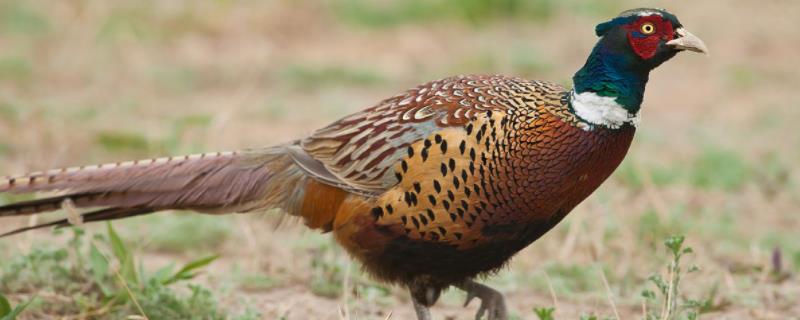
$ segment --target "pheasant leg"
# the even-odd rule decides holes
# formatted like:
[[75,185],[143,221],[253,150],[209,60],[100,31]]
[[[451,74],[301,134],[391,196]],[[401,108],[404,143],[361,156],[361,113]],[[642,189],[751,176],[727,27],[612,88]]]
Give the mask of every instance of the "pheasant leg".
[[481,304],[475,318],[477,320],[481,320],[486,313],[487,317],[487,320],[508,320],[508,313],[503,295],[499,292],[485,285],[476,282],[472,280],[466,280],[456,286],[467,293],[467,297],[464,306],[466,306],[476,297],[481,300]]
[[432,320],[431,314],[429,308],[423,304],[418,301],[412,295],[412,300],[414,309],[416,313],[417,317],[418,320]]

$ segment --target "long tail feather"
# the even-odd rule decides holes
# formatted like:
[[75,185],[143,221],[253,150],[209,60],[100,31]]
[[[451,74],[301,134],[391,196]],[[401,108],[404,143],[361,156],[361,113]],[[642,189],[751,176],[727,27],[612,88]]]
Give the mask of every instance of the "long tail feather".
[[61,196],[17,202],[6,205],[0,206],[0,217],[28,215],[60,209],[63,201],[70,198],[75,199],[81,196],[79,195],[72,195],[70,196]]
[[[212,213],[245,212],[264,209],[281,208],[294,215],[299,215],[306,175],[294,162],[283,146],[242,152],[232,152],[194,155],[46,171],[0,180],[0,193],[30,193],[44,191],[57,191],[65,194],[46,198],[12,203],[0,206],[0,217],[29,215],[60,209],[64,201],[70,200],[76,208],[104,208],[104,210],[87,213],[85,217],[87,222],[112,219],[171,209],[184,209]],[[11,234],[48,226],[59,226],[64,224],[63,219],[38,226],[12,231]]]
[[[79,189],[91,189],[98,190],[119,188],[134,189],[142,191],[153,191],[177,188],[187,183],[189,178],[208,171],[225,167],[242,158],[241,154],[237,152],[220,152],[211,154],[201,154],[178,157],[172,157],[97,165],[76,167],[30,173],[22,176],[10,177],[0,181],[0,192],[23,193],[42,191],[72,190]],[[159,182],[151,185],[150,182]]]
[[[154,210],[150,208],[111,208],[82,214],[81,218],[84,223],[103,221],[107,221],[125,218],[152,213]],[[20,228],[4,233],[0,234],[0,238],[9,236],[33,230],[50,227],[55,227],[59,228],[72,225],[67,218],[27,227]]]

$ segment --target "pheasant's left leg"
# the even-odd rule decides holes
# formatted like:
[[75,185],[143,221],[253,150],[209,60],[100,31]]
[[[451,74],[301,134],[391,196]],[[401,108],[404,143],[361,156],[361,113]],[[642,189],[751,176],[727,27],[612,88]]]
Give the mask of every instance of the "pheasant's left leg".
[[437,301],[441,292],[441,289],[436,289],[421,282],[419,283],[413,283],[408,286],[414,307],[418,320],[432,320],[429,308],[431,306]]
[[476,282],[472,280],[466,280],[456,286],[467,293],[467,298],[464,306],[466,306],[476,297],[481,300],[481,305],[474,319],[479,320],[483,318],[484,314],[488,311],[487,320],[508,320],[508,313],[503,295],[499,292],[485,285]]

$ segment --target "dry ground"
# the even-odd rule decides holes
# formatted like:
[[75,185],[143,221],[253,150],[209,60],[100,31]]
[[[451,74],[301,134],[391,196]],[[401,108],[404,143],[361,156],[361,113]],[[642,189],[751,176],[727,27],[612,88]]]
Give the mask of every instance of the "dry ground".
[[[510,18],[501,14],[488,18],[446,13],[420,14],[400,2],[367,6],[393,12],[380,16],[360,9],[364,1],[332,0],[274,1],[44,1],[0,0],[0,173],[17,173],[55,167],[212,150],[227,150],[275,144],[295,138],[415,84],[449,75],[467,73],[503,73],[567,83],[594,43],[593,25],[627,7],[661,5],[676,13],[685,25],[708,43],[712,57],[684,54],[653,72],[646,96],[641,129],[623,167],[596,193],[577,208],[561,225],[518,255],[508,269],[487,281],[507,293],[511,308],[520,319],[533,319],[533,307],[555,306],[557,319],[575,319],[584,314],[613,315],[612,300],[623,319],[641,318],[641,292],[650,273],[663,272],[668,256],[659,242],[670,233],[684,234],[695,251],[686,262],[700,266],[702,271],[688,275],[682,286],[685,295],[713,300],[707,319],[800,319],[800,170],[800,134],[796,125],[800,117],[798,49],[800,1],[758,1],[542,1],[542,11]],[[191,215],[160,214],[114,224],[133,245],[147,268],[216,253],[222,255],[198,281],[213,289],[221,305],[233,311],[252,308],[265,319],[339,319],[341,309],[355,319],[412,319],[410,304],[403,289],[382,287],[367,280],[326,235],[318,235],[290,222],[277,229],[277,214],[201,218]],[[62,243],[66,237],[43,231],[0,240],[0,265],[34,246]],[[477,306],[461,309],[462,293],[451,292],[432,310],[438,319],[469,319]],[[27,219],[5,219],[0,230],[26,225]],[[25,318],[65,317],[39,312],[34,308]],[[776,254],[785,276],[774,276]],[[611,294],[603,287],[603,274],[609,281]]]

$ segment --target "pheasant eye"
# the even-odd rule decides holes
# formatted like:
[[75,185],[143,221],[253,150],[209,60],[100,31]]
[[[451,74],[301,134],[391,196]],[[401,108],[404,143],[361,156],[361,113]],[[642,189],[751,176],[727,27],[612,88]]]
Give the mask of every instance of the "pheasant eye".
[[641,32],[646,35],[650,35],[654,33],[655,33],[655,26],[651,23],[648,22],[641,25]]

